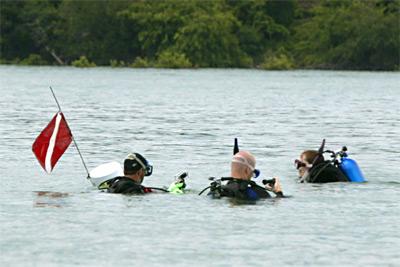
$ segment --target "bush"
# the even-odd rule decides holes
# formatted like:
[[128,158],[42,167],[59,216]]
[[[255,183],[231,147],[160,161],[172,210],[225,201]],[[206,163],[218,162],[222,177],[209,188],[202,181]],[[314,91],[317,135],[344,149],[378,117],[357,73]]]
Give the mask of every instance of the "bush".
[[259,67],[266,70],[289,70],[294,68],[294,63],[291,57],[289,56],[285,53],[281,51],[276,52],[278,53],[270,53],[272,52],[267,53],[263,62]]
[[243,68],[249,68],[253,67],[254,63],[253,59],[247,55],[243,53],[243,55],[239,57],[239,62],[237,63],[238,67]]
[[134,61],[130,66],[130,67],[137,68],[146,68],[150,66],[150,65],[146,58],[137,57]]
[[0,58],[0,65],[7,64],[9,64],[9,62],[5,59]]
[[110,66],[114,68],[119,67],[124,67],[126,66],[125,62],[121,60],[122,61],[114,60],[110,60]]
[[16,65],[20,64],[21,61],[19,57],[17,57],[9,61],[7,61],[7,64]]
[[181,53],[174,52],[166,50],[159,55],[157,60],[155,64],[155,67],[160,68],[188,68],[192,67],[192,65],[190,61],[186,58],[185,54]]
[[44,60],[43,60],[41,56],[37,54],[30,54],[28,57],[20,61],[18,64],[23,65],[45,65],[48,63]]
[[89,61],[85,56],[81,56],[80,58],[76,60],[71,63],[73,65],[71,66],[82,68],[92,67],[96,67],[96,64],[92,62]]

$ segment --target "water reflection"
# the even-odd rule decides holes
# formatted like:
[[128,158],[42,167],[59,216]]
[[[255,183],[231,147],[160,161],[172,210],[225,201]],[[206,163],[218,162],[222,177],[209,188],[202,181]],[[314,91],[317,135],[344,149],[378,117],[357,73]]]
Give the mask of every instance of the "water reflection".
[[46,191],[35,191],[33,192],[36,197],[34,201],[34,207],[50,207],[61,208],[66,206],[66,198],[70,197],[69,196],[69,193],[56,192]]

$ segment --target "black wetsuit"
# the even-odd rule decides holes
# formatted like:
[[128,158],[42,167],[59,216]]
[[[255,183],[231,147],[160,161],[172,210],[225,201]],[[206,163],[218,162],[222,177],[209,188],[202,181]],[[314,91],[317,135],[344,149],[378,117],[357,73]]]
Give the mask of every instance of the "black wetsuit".
[[143,186],[131,179],[127,177],[122,176],[120,177],[116,177],[106,182],[108,186],[107,191],[107,192],[111,193],[132,194],[143,194],[147,193],[152,192],[152,189]]
[[[254,200],[266,198],[270,198],[271,197],[267,190],[263,187],[258,185],[253,181],[250,181],[233,178],[225,184],[215,188],[211,187],[208,195],[216,198],[223,197],[229,197],[244,200]],[[278,192],[276,197],[283,197],[282,192]]]
[[333,165],[331,161],[324,161],[312,167],[308,175],[304,180],[310,183],[319,183],[340,182],[348,182],[349,180],[343,173],[340,169]]

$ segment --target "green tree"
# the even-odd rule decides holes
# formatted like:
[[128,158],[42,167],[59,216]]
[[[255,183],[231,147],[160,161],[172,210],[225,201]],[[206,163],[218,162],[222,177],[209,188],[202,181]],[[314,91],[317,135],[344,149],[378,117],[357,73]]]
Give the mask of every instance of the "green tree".
[[266,9],[266,12],[269,16],[273,18],[276,23],[282,25],[286,27],[290,27],[294,20],[295,16],[296,8],[297,8],[296,3],[294,0],[288,0],[280,1],[272,0],[268,0],[265,5]]
[[178,51],[182,52],[188,56],[189,60],[199,67],[241,67],[251,65],[251,60],[241,49],[239,45],[239,41],[235,33],[240,24],[234,15],[229,12],[222,12],[221,7],[221,3],[216,2],[213,7],[210,3],[201,9],[198,9],[188,17],[184,26],[179,29],[175,36],[175,47]]
[[57,38],[57,30],[59,27],[59,18],[57,9],[61,1],[39,0],[33,0],[29,1],[17,1],[13,2],[9,1],[1,3],[1,47],[2,53],[1,57],[8,58],[28,58],[25,62],[38,62],[27,57],[30,55],[38,54],[42,58],[40,62],[46,61],[51,62],[57,61],[59,64],[63,64],[62,60],[58,57],[53,45]]
[[59,10],[60,16],[63,21],[59,36],[61,36],[59,47],[62,48],[62,53],[69,62],[83,54],[90,58],[98,65],[108,65],[110,59],[121,60],[127,60],[133,57],[137,48],[135,45],[136,36],[135,31],[132,31],[119,16],[119,12],[125,9],[130,3],[126,1],[82,1],[64,0],[60,6]]
[[314,17],[297,28],[296,37],[296,57],[302,66],[309,67],[345,69],[363,69],[390,70],[395,69],[399,65],[400,51],[400,41],[399,12],[385,12],[385,8],[377,4],[379,1],[327,1],[314,9],[315,14]]
[[140,48],[139,57],[146,58],[153,60],[164,50],[170,48],[174,43],[174,36],[177,31],[183,24],[184,17],[191,13],[195,6],[195,1],[164,0],[158,1],[133,1],[126,10],[119,12],[119,16],[128,24],[130,28],[137,29],[137,43]]
[[399,68],[400,48],[400,0],[281,0],[215,0],[211,1],[191,0],[121,0],[115,1],[99,0],[87,1],[65,0],[20,0],[18,1],[1,1],[0,10],[0,62],[26,64],[70,64],[82,55],[88,56],[96,65],[129,66],[159,66],[240,67],[259,66],[265,68],[283,69],[298,66],[307,68],[360,69],[391,70]]
[[295,6],[291,0],[285,1],[250,0],[249,0],[227,0],[228,4],[232,7],[234,14],[242,25],[238,28],[237,35],[239,39],[241,49],[247,54],[252,56],[256,63],[262,61],[266,52],[272,50],[276,50],[286,42],[290,35],[288,27],[291,23],[293,19]]
[[41,55],[49,62],[56,62],[59,64],[64,64],[63,60],[59,56],[58,52],[55,45],[58,39],[58,30],[60,26],[60,19],[57,9],[61,1],[39,0],[33,0],[31,1],[27,1],[24,8],[24,20],[31,37],[35,46]]
[[176,53],[186,55],[190,62],[197,66],[206,67],[226,67],[248,65],[251,60],[240,48],[238,40],[235,33],[240,25],[229,9],[222,0],[212,1],[183,1],[171,0],[169,1],[141,1],[135,2],[130,6],[129,10],[119,14],[130,20],[133,26],[139,29],[138,37],[142,50],[142,56],[151,60],[154,60],[166,50]]

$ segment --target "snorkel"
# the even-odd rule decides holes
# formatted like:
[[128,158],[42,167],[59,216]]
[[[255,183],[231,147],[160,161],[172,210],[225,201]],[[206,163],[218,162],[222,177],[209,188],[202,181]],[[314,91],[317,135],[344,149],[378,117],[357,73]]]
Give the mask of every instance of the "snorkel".
[[322,160],[322,161],[324,160],[323,156],[325,145],[325,139],[323,139],[321,144],[318,150],[318,156],[316,157],[315,158],[312,163],[312,166],[318,162]]
[[233,155],[234,155],[239,152],[238,139],[236,138],[235,137],[234,142]]

